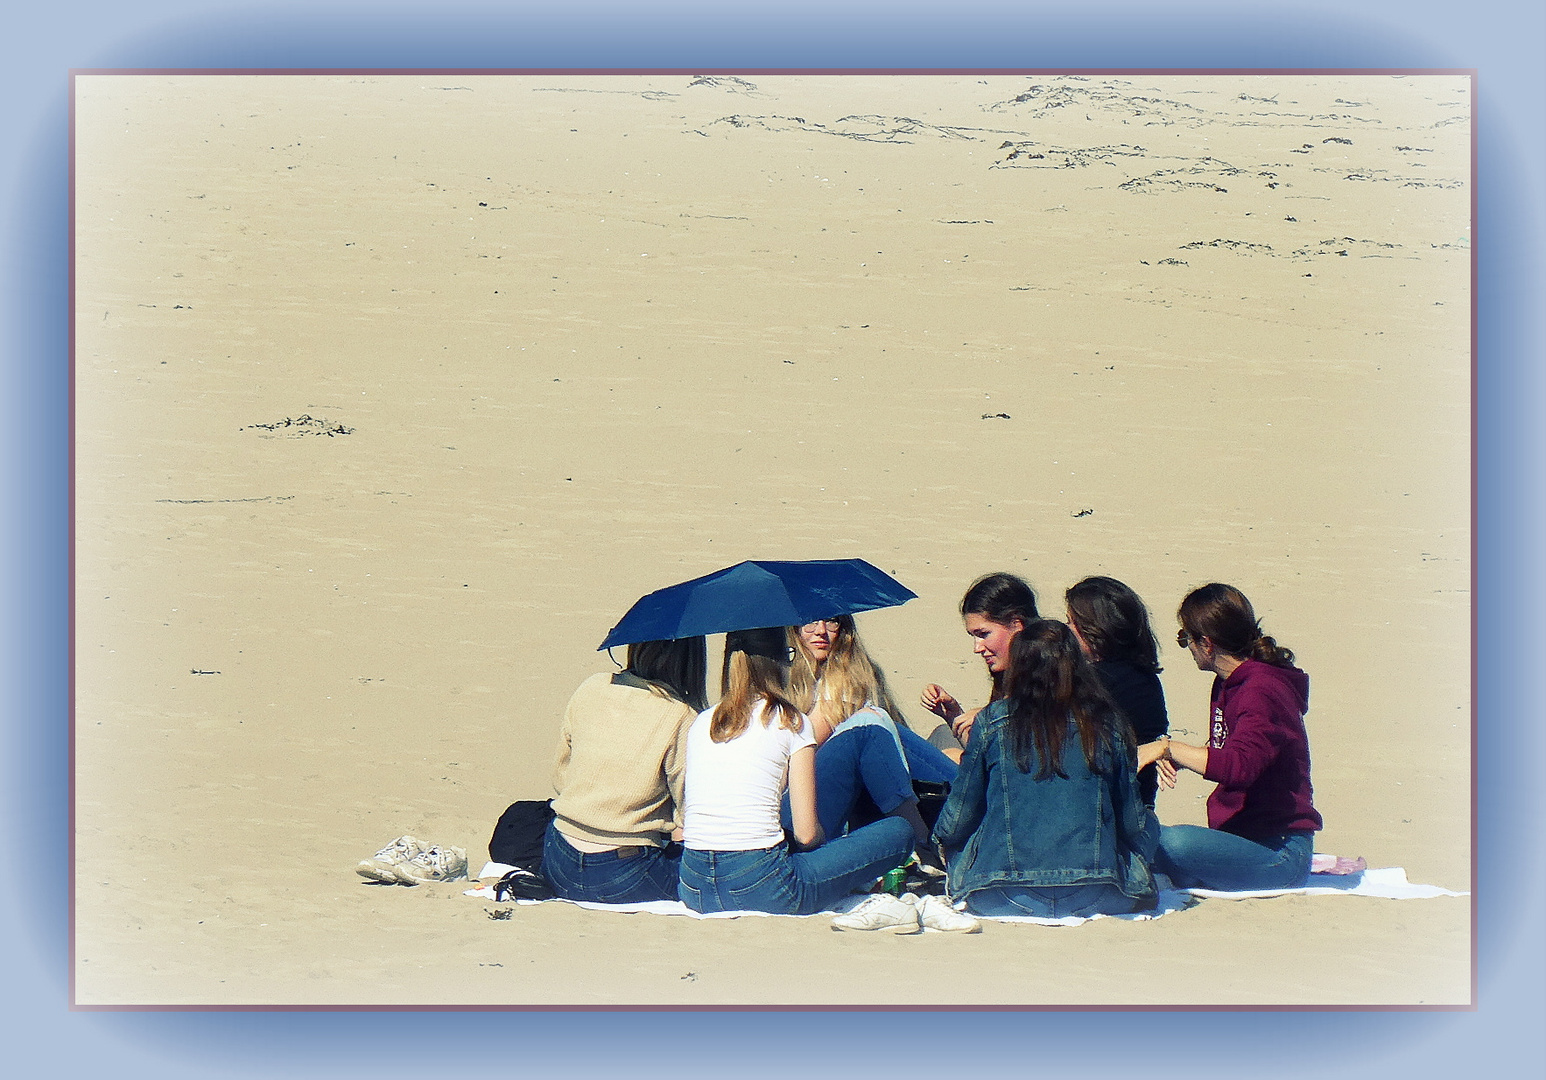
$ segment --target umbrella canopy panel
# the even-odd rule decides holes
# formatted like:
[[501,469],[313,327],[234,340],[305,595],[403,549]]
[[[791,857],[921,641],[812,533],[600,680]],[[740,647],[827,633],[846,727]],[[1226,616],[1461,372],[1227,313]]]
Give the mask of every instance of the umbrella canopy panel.
[[819,618],[899,605],[917,595],[865,560],[748,561],[648,594],[635,603],[598,649],[651,640],[667,640],[770,626],[802,625]]

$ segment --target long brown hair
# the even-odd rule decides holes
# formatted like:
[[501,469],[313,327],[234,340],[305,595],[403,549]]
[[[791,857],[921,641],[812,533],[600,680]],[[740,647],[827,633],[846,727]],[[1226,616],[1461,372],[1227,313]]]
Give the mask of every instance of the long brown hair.
[[1034,779],[1043,780],[1055,775],[1066,778],[1062,765],[1065,744],[1073,728],[1077,732],[1086,764],[1093,772],[1112,768],[1118,748],[1128,757],[1133,753],[1134,739],[1131,729],[1103,687],[1068,625],[1054,620],[1039,619],[1027,625],[1011,642],[1006,695],[1009,705],[1007,732],[1018,769],[1029,774],[1033,759],[1040,765]]
[[1145,672],[1156,673],[1162,670],[1158,661],[1158,643],[1152,631],[1148,611],[1141,598],[1129,587],[1116,579],[1104,576],[1092,576],[1084,579],[1068,589],[1065,596],[1071,622],[1090,649],[1094,660],[1125,661]]
[[1291,667],[1294,663],[1294,653],[1263,633],[1251,603],[1239,589],[1223,583],[1210,583],[1192,591],[1183,600],[1178,610],[1178,618],[1186,634],[1194,641],[1206,637],[1222,652],[1238,660],[1252,659],[1280,667]]
[[706,706],[706,679],[707,667],[705,637],[698,636],[689,638],[640,642],[628,645],[626,671],[647,682],[658,692],[677,699],[701,712]]
[[887,684],[882,670],[867,651],[859,637],[853,616],[845,614],[832,618],[839,625],[825,662],[818,666],[805,643],[798,627],[788,628],[788,639],[794,651],[788,684],[788,697],[809,714],[816,706],[815,685],[819,677],[821,684],[821,700],[827,703],[832,711],[828,719],[835,725],[872,703],[885,711],[897,723],[905,722],[898,704]]
[[763,706],[762,722],[767,726],[776,717],[780,725],[790,731],[799,732],[806,718],[787,695],[785,689],[790,662],[790,650],[783,627],[735,631],[727,634],[722,672],[722,697],[711,718],[710,735],[713,742],[726,743],[747,731],[754,708],[760,702]]

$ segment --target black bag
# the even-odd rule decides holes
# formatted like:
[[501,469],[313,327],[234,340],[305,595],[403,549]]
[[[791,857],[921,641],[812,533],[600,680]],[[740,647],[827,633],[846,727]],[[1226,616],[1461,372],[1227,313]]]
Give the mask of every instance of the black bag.
[[949,782],[934,782],[914,779],[912,785],[918,801],[918,808],[920,816],[929,829],[933,830],[950,791]]
[[541,873],[545,832],[555,816],[550,800],[525,800],[512,803],[499,818],[488,845],[489,856],[492,861],[518,867],[536,873]]

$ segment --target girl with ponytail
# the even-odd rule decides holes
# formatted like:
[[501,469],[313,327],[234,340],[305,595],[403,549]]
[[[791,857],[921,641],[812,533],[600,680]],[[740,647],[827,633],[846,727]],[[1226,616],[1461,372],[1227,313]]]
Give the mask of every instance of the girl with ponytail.
[[1308,744],[1304,720],[1308,705],[1309,677],[1294,665],[1294,654],[1263,633],[1250,602],[1238,588],[1215,582],[1190,592],[1179,606],[1177,645],[1189,650],[1198,668],[1215,674],[1211,696],[1210,738],[1205,746],[1194,746],[1164,738],[1148,746],[1159,748],[1162,774],[1173,781],[1175,767],[1189,768],[1218,784],[1208,800],[1208,827],[1181,825],[1162,828],[1156,866],[1179,886],[1235,891],[1302,887],[1308,877],[1315,833],[1324,823],[1313,805]]

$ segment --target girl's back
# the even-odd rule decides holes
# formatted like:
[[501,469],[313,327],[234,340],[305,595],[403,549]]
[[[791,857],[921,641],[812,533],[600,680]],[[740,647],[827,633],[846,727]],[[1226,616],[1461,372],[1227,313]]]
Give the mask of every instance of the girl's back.
[[765,708],[760,701],[753,709],[749,723],[743,733],[725,742],[715,742],[711,736],[714,709],[704,711],[693,723],[687,739],[687,783],[684,811],[684,846],[698,850],[750,850],[769,847],[784,839],[779,809],[786,784],[789,758],[795,751],[814,742],[808,721],[796,732],[778,723],[764,724]]

